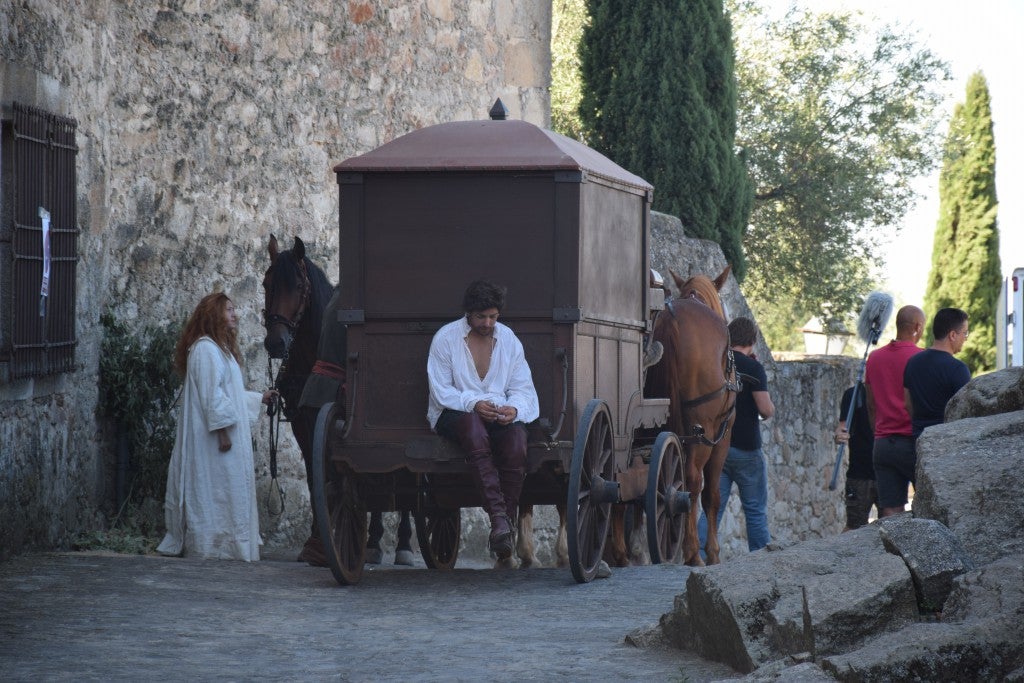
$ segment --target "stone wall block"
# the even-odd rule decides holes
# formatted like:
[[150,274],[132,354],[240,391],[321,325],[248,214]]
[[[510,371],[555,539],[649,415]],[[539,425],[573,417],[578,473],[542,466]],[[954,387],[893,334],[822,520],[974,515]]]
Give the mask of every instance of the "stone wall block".
[[886,549],[903,559],[911,573],[917,593],[919,606],[923,612],[936,612],[941,610],[952,588],[954,577],[974,569],[974,562],[957,537],[946,527],[936,520],[914,519],[905,513],[883,519],[878,522],[879,532]]

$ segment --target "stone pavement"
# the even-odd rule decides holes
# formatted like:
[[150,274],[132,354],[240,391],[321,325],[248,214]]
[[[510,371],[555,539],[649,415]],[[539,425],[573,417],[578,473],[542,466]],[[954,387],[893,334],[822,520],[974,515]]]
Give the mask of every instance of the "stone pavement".
[[0,681],[164,680],[501,681],[624,681],[628,680],[707,681],[737,676],[731,669],[674,649],[638,649],[624,643],[626,633],[654,623],[682,589],[689,569],[667,565],[617,569],[609,579],[576,585],[567,569],[494,571],[480,566],[444,573],[417,567],[400,569],[386,565],[367,571],[358,587],[340,587],[329,572],[282,558],[250,563],[91,553],[50,553],[23,555],[0,565]]

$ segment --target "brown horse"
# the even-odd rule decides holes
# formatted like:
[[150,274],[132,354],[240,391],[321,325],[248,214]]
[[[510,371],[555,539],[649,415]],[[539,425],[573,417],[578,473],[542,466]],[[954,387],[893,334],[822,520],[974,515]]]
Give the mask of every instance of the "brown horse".
[[[728,267],[714,280],[700,274],[684,281],[676,273],[671,273],[681,295],[670,300],[655,322],[652,337],[664,347],[662,361],[648,370],[644,389],[645,397],[670,397],[670,413],[667,427],[679,436],[685,452],[685,481],[692,502],[700,495],[701,504],[708,519],[708,535],[705,549],[709,564],[718,564],[717,512],[720,505],[719,478],[728,450],[738,385],[724,312],[718,292],[730,272]],[[697,515],[692,512],[686,517],[682,559],[687,565],[704,565],[700,556],[697,532]]]

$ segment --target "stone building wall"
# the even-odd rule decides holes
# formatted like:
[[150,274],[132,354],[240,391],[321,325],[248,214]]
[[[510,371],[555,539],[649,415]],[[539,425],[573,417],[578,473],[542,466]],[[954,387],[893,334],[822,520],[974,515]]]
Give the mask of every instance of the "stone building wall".
[[[267,385],[265,356],[261,344],[262,277],[269,234],[303,237],[311,257],[338,281],[337,191],[332,165],[420,127],[446,121],[482,118],[499,95],[515,116],[543,126],[548,120],[550,3],[543,0],[427,0],[421,3],[250,0],[133,2],[114,0],[26,0],[0,4],[0,107],[6,117],[14,100],[78,120],[77,192],[79,228],[76,371],[42,380],[8,381],[0,360],[0,533],[0,560],[24,547],[63,545],[77,532],[100,524],[98,512],[110,499],[109,471],[112,449],[98,427],[96,415],[100,314],[106,310],[139,328],[183,319],[203,293],[224,288],[238,304],[247,382],[255,388]],[[301,462],[286,443],[282,485],[295,491],[289,505],[301,509]],[[291,522],[265,519],[267,542],[298,533]],[[257,451],[266,453],[266,426],[261,424]],[[258,464],[265,488],[266,461]]]

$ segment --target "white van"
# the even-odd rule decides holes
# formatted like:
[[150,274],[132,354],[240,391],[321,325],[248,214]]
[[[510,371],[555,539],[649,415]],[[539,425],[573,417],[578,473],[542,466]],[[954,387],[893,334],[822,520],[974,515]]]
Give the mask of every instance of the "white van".
[[1015,269],[1010,277],[1004,280],[997,308],[996,321],[996,360],[997,370],[1010,366],[1024,366],[1024,266]]

